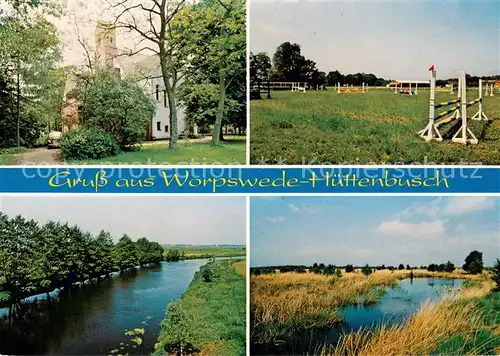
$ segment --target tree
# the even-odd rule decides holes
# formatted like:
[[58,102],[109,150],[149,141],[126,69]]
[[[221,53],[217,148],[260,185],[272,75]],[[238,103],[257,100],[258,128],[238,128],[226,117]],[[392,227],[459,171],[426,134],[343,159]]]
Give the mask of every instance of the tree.
[[398,266],[398,270],[404,270],[405,268],[403,264],[401,264]]
[[267,53],[262,52],[255,54],[250,53],[250,79],[251,85],[256,85],[260,88],[262,82],[267,81],[270,74],[271,64],[271,60]]
[[475,250],[471,252],[468,255],[465,260],[465,264],[463,265],[463,269],[467,272],[473,274],[481,274],[484,266],[483,262],[482,253],[476,250]]
[[0,125],[6,128],[2,133],[1,141],[6,142],[4,146],[13,144],[11,137],[15,137],[15,146],[32,145],[39,136],[43,127],[50,129],[58,118],[63,86],[54,68],[61,59],[60,45],[55,26],[44,18],[43,13],[32,8],[39,7],[39,1],[9,1],[13,6],[13,16],[0,16],[0,59],[1,77],[10,84],[10,104],[9,117],[0,117]]
[[198,78],[202,78],[213,84],[218,84],[218,102],[212,137],[212,144],[218,145],[221,137],[223,121],[226,110],[227,93],[239,93],[235,99],[239,103],[240,121],[246,108],[246,67],[245,2],[241,0],[206,0],[186,8],[182,15],[177,18],[182,24],[178,26],[179,42],[188,51],[192,70],[187,80],[192,83]]
[[411,268],[409,264],[407,264],[406,267],[407,270],[411,270]]
[[353,265],[349,264],[347,266],[346,264],[345,271],[348,272],[353,272],[354,270],[354,269]]
[[154,115],[156,109],[153,102],[135,82],[126,79],[122,79],[115,74],[108,71],[100,71],[94,75],[84,93],[79,94],[85,97],[82,120],[84,125],[89,128],[99,128],[113,135],[122,149],[128,149],[145,139],[146,128],[149,122]]
[[279,81],[290,81],[297,82],[305,80],[304,75],[302,70],[305,65],[305,59],[301,54],[301,50],[300,45],[296,44],[297,43],[284,42],[277,48],[275,53],[273,56],[273,70],[275,74],[275,79]]
[[179,32],[172,24],[173,20],[183,8],[186,2],[185,0],[158,0],[137,3],[133,0],[107,0],[110,6],[120,12],[114,22],[114,27],[127,29],[132,33],[141,37],[140,47],[130,51],[129,55],[134,55],[143,52],[148,52],[158,56],[163,81],[167,95],[169,108],[170,133],[169,149],[175,149],[178,138],[177,99],[177,87],[188,68],[187,48],[178,40]]
[[455,270],[455,266],[454,265],[451,261],[447,261],[446,265],[445,263],[445,268],[443,269],[447,272],[451,272],[450,273],[454,271]]
[[495,261],[492,271],[492,278],[494,282],[495,280],[497,287],[497,289],[500,289],[500,259],[497,258]]
[[121,273],[125,271],[138,265],[138,260],[136,246],[132,241],[127,235],[123,235],[123,236],[119,241],[114,247],[112,253],[114,261],[115,266],[117,266]]
[[362,273],[367,276],[371,275],[372,274],[372,270],[371,268],[367,263],[362,269]]

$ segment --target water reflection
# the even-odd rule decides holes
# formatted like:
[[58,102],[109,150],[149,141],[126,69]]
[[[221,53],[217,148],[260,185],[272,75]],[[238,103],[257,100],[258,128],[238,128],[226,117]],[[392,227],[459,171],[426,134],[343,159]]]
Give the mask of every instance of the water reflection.
[[152,351],[157,338],[167,305],[173,299],[177,299],[187,288],[195,273],[207,260],[191,260],[144,267],[127,274],[104,280],[96,284],[84,285],[81,291],[63,291],[52,293],[50,306],[45,296],[32,297],[29,303],[20,304],[17,317],[9,328],[8,308],[0,309],[0,354],[109,354],[110,350],[120,347],[120,343],[130,343],[130,339],[124,335],[125,329],[144,328],[143,344],[134,348],[130,345],[126,351],[132,354],[148,354]]
[[449,290],[455,290],[462,284],[462,280],[448,280],[428,278],[401,280],[396,287],[390,289],[378,303],[367,305],[361,302],[355,305],[343,308],[339,311],[345,321],[329,328],[315,329],[301,329],[294,333],[292,337],[270,345],[252,344],[252,354],[278,354],[318,354],[322,345],[336,344],[343,334],[355,331],[369,329],[381,323],[400,323],[416,312],[425,301],[439,301]]

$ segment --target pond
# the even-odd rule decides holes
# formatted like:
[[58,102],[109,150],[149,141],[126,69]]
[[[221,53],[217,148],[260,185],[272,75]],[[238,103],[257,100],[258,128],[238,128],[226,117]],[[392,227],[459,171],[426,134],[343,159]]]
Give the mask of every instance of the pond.
[[[46,301],[23,304],[24,316],[16,320],[12,327],[8,327],[8,322],[5,318],[8,310],[0,308],[0,316],[4,317],[0,330],[0,354],[59,354],[70,355],[93,354],[110,354],[111,350],[120,348],[120,342],[124,348],[124,353],[137,354],[150,354],[158,337],[168,304],[186,291],[195,273],[209,260],[188,260],[179,262],[163,262],[157,265],[138,269],[132,273],[113,277],[95,284],[86,285],[84,290],[66,294],[62,292],[51,300],[50,307]],[[125,336],[125,329],[136,329],[144,329],[144,335],[139,335],[143,340],[140,346],[133,342],[130,336]]]
[[401,323],[416,312],[425,301],[439,301],[448,292],[456,289],[462,285],[463,280],[451,280],[423,278],[421,279],[408,279],[400,281],[396,287],[390,289],[377,303],[366,306],[361,303],[357,305],[341,308],[340,313],[345,320],[329,328],[315,329],[302,329],[294,334],[295,336],[288,340],[284,340],[273,345],[252,345],[252,354],[313,354],[318,352],[322,345],[329,344],[336,344],[342,334],[369,329],[381,323]]

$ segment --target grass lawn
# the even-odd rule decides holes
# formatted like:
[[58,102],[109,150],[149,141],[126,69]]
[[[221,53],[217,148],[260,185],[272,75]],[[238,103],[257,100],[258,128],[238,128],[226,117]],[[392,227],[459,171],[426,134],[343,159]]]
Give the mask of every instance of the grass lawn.
[[28,149],[24,147],[11,147],[13,148],[1,149],[0,152],[0,165],[9,165],[14,164],[17,160],[15,154],[19,153],[23,153],[28,151]]
[[[428,121],[429,99],[429,90],[421,89],[418,96],[395,95],[391,90],[383,88],[369,90],[366,94],[356,93],[337,94],[333,88],[326,91],[311,91],[304,93],[284,91],[276,91],[272,94],[273,99],[256,100],[251,102],[251,112],[250,159],[252,164],[320,164],[324,163],[345,164],[442,163],[456,163],[463,162],[489,164],[500,164],[500,95],[484,98],[484,111],[491,121],[485,122],[469,120],[471,129],[479,140],[479,144],[474,146],[465,146],[451,142],[450,138],[458,129],[455,122],[442,126],[441,131],[446,139],[442,142],[427,143],[415,133],[425,127]],[[436,92],[436,102],[448,101],[456,98],[444,92]],[[478,89],[469,89],[468,100],[478,97]],[[469,118],[478,110],[476,105],[468,109]],[[436,109],[437,114],[443,109]]]
[[229,247],[207,246],[196,246],[178,247],[174,247],[164,246],[164,256],[167,256],[169,250],[177,250],[181,253],[184,252],[183,259],[197,259],[217,257],[237,257],[246,256],[246,249],[239,247]]
[[176,354],[225,355],[230,356],[245,355],[246,335],[246,295],[245,280],[237,270],[232,265],[234,261],[213,261],[201,268],[196,274],[188,289],[178,301],[170,303],[166,313],[166,317],[162,324],[162,330],[155,348],[155,355]]
[[222,164],[246,164],[246,136],[227,136],[225,141],[218,147],[213,147],[209,141],[205,142],[196,142],[184,140],[180,140],[175,151],[168,150],[168,143],[145,143],[140,151],[132,152],[126,152],[114,157],[110,157],[98,160],[76,161],[66,162],[72,164],[90,164],[94,165],[111,164],[117,165],[121,164],[132,165],[169,165],[173,164],[182,165],[198,165],[207,164],[211,165]]

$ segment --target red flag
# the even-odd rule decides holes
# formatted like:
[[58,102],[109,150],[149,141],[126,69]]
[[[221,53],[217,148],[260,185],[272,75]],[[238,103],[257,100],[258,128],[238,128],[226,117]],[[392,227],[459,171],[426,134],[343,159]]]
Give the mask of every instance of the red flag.
[[429,71],[434,71],[435,68],[433,64],[429,69]]

